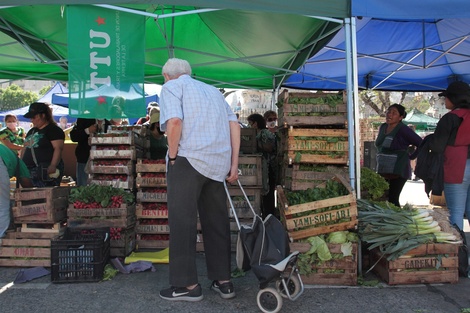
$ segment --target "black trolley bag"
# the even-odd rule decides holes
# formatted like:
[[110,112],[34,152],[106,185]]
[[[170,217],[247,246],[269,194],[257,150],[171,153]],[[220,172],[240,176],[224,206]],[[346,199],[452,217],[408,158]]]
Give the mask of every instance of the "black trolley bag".
[[[257,297],[258,305],[263,312],[278,312],[282,306],[282,297],[292,300],[295,300],[303,293],[304,287],[297,268],[296,263],[299,252],[297,251],[290,253],[289,237],[287,232],[281,222],[274,215],[269,215],[263,220],[254,210],[239,180],[237,182],[253,214],[253,220],[251,225],[244,225],[240,223],[226,184],[225,188],[234,218],[237,224],[239,230],[236,253],[236,259],[238,268],[247,271],[251,269],[259,281],[260,290]],[[276,281],[276,289],[267,287],[271,281]]]

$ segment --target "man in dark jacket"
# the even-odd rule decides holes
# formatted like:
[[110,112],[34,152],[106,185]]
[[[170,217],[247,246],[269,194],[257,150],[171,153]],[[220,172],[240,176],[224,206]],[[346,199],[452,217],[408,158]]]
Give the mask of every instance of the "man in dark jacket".
[[85,171],[86,165],[89,158],[91,147],[88,142],[89,135],[93,133],[106,132],[109,125],[109,121],[105,120],[78,118],[73,128],[70,133],[70,137],[73,142],[77,142],[75,153],[77,159],[76,176],[76,180],[77,186],[83,186],[87,185],[87,180],[88,176]]

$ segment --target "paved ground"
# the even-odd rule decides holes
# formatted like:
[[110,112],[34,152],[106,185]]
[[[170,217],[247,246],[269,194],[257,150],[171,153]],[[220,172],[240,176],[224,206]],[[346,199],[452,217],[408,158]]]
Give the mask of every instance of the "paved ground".
[[[16,285],[11,284],[18,272],[18,268],[0,267],[0,312],[17,313],[46,313],[98,312],[102,313],[165,312],[260,312],[256,303],[256,296],[259,290],[257,278],[249,271],[245,277],[234,279],[237,298],[225,301],[208,289],[210,283],[206,275],[204,254],[198,254],[198,264],[200,281],[204,288],[204,300],[196,303],[168,302],[158,298],[158,290],[167,287],[168,277],[168,269],[166,264],[156,264],[156,272],[146,272],[130,274],[119,274],[110,281],[94,283],[52,284],[48,276],[27,283]],[[470,279],[461,277],[457,284],[412,285],[392,287],[382,283],[378,283],[371,287],[360,286],[348,287],[342,286],[338,287],[309,285],[299,299],[295,301],[284,300],[282,312],[327,312],[416,313],[449,313],[470,312]],[[426,199],[421,197],[418,191],[422,187],[422,183],[408,182],[403,195],[409,203],[419,204]],[[376,278],[368,273],[365,278],[370,282]]]

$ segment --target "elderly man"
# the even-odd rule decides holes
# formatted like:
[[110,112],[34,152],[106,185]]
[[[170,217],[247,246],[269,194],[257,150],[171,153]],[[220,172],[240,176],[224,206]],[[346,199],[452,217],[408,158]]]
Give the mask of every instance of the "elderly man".
[[223,181],[234,182],[238,179],[238,158],[240,142],[240,128],[236,116],[218,89],[191,78],[191,67],[187,61],[179,59],[169,59],[162,69],[165,81],[161,91],[160,106],[161,111],[160,120],[161,130],[166,132],[168,141],[167,168],[167,192],[169,212],[170,238],[170,288],[160,291],[160,297],[167,300],[198,301],[203,299],[202,289],[199,283],[196,265],[196,230],[198,213],[201,222],[208,276],[212,281],[211,289],[219,293],[222,298],[227,299],[235,297],[233,285],[230,281],[231,263],[231,252],[230,229],[226,195]]

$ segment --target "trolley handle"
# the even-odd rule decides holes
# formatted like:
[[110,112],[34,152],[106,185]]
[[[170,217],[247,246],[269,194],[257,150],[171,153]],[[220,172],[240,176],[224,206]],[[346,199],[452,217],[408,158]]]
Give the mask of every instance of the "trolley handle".
[[[224,186],[233,214],[238,227],[239,230],[241,227],[233,202],[230,196],[228,188],[225,179],[224,182]],[[251,203],[242,186],[239,179],[237,179],[237,181],[238,185],[244,196],[249,207],[253,214],[253,216],[257,216],[257,215],[251,204]],[[241,174],[241,170],[239,168],[238,172],[240,176]]]

